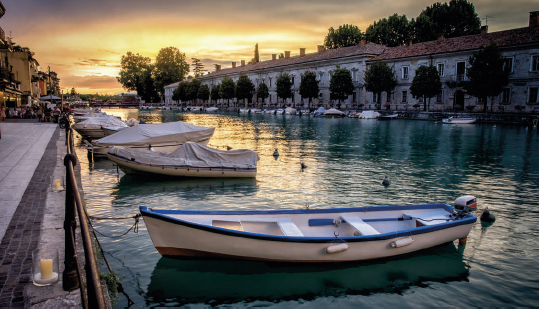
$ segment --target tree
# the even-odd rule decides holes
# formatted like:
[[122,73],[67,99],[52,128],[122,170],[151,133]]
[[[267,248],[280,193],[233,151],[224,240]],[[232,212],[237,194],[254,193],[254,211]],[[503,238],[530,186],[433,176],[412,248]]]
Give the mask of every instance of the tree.
[[265,99],[269,97],[269,90],[267,86],[264,82],[261,82],[258,86],[256,94],[257,96],[257,98],[261,98],[263,101],[264,103]]
[[141,77],[142,87],[142,91],[137,93],[141,96],[141,98],[147,102],[152,102],[158,99],[159,95],[155,87],[153,77],[153,71],[155,68],[155,64],[148,64],[142,72]]
[[424,9],[413,24],[415,39],[417,42],[421,42],[435,40],[439,34],[444,34],[444,36],[449,38],[475,34],[480,33],[481,21],[475,10],[474,5],[466,0],[452,0],[448,3],[435,3],[431,6]]
[[208,100],[210,95],[210,90],[208,85],[206,84],[204,84],[200,86],[197,94],[197,98],[201,100]]
[[220,91],[221,84],[218,84],[214,86],[211,88],[210,96],[210,99],[217,102],[217,100],[219,100],[221,98],[219,93]]
[[164,86],[184,80],[189,71],[189,66],[185,59],[185,54],[181,53],[176,47],[167,47],[160,50],[156,58],[155,68],[153,72],[154,83],[155,87],[162,97],[164,96]]
[[117,81],[121,84],[123,88],[129,91],[135,91],[139,94],[143,92],[142,76],[143,72],[151,62],[150,58],[143,56],[139,54],[134,54],[130,51],[126,55],[121,56],[121,67]]
[[367,41],[391,47],[404,45],[410,37],[410,33],[411,27],[410,23],[405,15],[399,15],[395,13],[388,18],[381,19],[368,27],[366,31],[366,37]]
[[76,96],[77,95],[76,91],[74,87],[72,87],[70,94],[72,96]]
[[193,67],[193,71],[195,78],[202,76],[204,73],[202,72],[206,71],[204,68],[204,66],[199,59],[195,58],[190,58],[192,59],[192,63],[191,66]]
[[197,79],[193,79],[189,82],[186,92],[187,90],[187,99],[194,102],[197,98],[198,92],[201,85],[201,81]]
[[430,98],[434,97],[440,93],[442,85],[440,79],[438,71],[432,64],[428,66],[420,66],[416,71],[410,89],[412,95],[415,99],[423,97],[424,99],[424,111],[428,111],[427,102],[428,97],[430,104]]
[[329,87],[331,99],[336,99],[340,101],[345,99],[354,92],[354,88],[351,73],[347,68],[341,68],[338,64],[336,69],[332,74]]
[[316,80],[316,73],[312,71],[305,71],[302,75],[300,84],[299,89],[299,94],[304,98],[308,98],[309,100],[309,108],[314,97],[318,97],[319,91],[319,81]]
[[292,88],[292,84],[290,75],[287,73],[281,73],[278,77],[276,81],[276,87],[277,95],[278,97],[283,99],[283,101],[293,96]]
[[255,90],[255,86],[254,85],[250,79],[246,74],[240,74],[240,75],[236,84],[236,98],[239,100],[251,99],[253,95]]
[[[504,64],[504,60],[497,44],[493,41],[486,47],[482,48],[478,51],[474,52],[469,59],[470,66],[466,73],[470,81],[464,85],[467,93],[478,98],[482,98],[491,97],[491,112],[492,110],[494,97],[499,95],[502,92],[504,87],[509,83],[509,68],[505,68]],[[487,112],[487,99],[484,102],[484,112]]]
[[187,91],[188,86],[189,88],[189,82],[187,81],[183,81],[179,83],[176,89],[174,89],[172,99],[176,101],[180,101],[183,102],[188,100]]
[[334,49],[343,47],[354,46],[359,45],[363,34],[359,28],[360,27],[353,25],[345,24],[342,25],[336,30],[332,27],[328,29],[328,34],[325,38],[324,42],[324,46],[328,49]]
[[228,103],[231,98],[234,98],[235,94],[235,84],[233,80],[229,77],[226,77],[222,79],[219,95],[222,99],[226,99]]
[[[382,92],[392,93],[397,84],[397,78],[395,73],[391,67],[386,63],[382,61],[378,61],[371,64],[369,69],[366,70],[364,79],[365,85],[365,89],[370,92],[373,92],[379,99]],[[380,99],[377,102],[377,108],[380,109]]]

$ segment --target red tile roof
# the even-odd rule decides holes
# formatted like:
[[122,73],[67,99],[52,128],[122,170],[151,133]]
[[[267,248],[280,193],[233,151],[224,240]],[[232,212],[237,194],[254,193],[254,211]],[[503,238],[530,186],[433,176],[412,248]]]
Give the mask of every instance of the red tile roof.
[[438,54],[477,49],[483,46],[486,46],[493,41],[497,42],[498,46],[503,47],[524,45],[529,44],[539,44],[539,27],[531,28],[528,27],[490,33],[465,36],[413,44],[409,46],[401,46],[392,48],[388,48],[381,54],[372,60],[387,60],[426,55],[433,54]]
[[304,56],[294,56],[287,59],[283,58],[272,60],[264,61],[254,64],[250,64],[243,66],[238,66],[234,68],[223,69],[200,77],[203,80],[209,78],[235,73],[241,73],[287,66],[297,64],[326,60],[362,55],[369,56],[375,56],[381,54],[387,47],[372,43],[366,43],[368,44],[328,50],[321,53],[315,53],[307,54]]

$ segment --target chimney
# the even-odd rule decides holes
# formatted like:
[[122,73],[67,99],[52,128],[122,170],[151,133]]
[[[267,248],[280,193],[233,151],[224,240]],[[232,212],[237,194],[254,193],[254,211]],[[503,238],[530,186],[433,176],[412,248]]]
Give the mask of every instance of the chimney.
[[317,46],[318,52],[319,54],[323,53],[325,49],[323,45],[319,45]]
[[534,28],[539,26],[539,11],[529,12],[529,28]]
[[300,48],[300,57],[306,56],[305,55],[306,48]]
[[276,56],[278,56],[276,54],[272,54],[272,60],[276,60]]
[[245,66],[245,60],[241,60],[241,65],[242,67]]
[[285,51],[285,59],[289,59],[290,57],[290,53],[292,52],[288,51]]
[[216,71],[220,71],[221,69],[221,65],[218,65],[217,63],[216,67]]
[[444,35],[445,34],[441,33],[439,34],[438,35],[438,41],[443,41],[444,39]]
[[488,25],[483,25],[485,26],[481,26],[481,35],[484,35],[488,33]]
[[362,46],[366,45],[366,38],[364,37],[361,38],[360,46]]
[[236,68],[236,62],[232,62],[232,68]]

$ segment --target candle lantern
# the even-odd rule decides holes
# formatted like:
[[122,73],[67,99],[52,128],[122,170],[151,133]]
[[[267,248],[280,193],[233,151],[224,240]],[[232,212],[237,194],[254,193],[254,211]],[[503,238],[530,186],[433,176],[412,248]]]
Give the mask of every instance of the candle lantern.
[[53,284],[57,282],[59,278],[59,265],[58,250],[54,249],[43,248],[32,251],[32,255],[32,276],[34,285],[41,286],[45,286]]
[[63,191],[65,188],[65,180],[64,182],[65,176],[56,177],[52,176],[51,176],[50,181],[51,187],[51,191],[58,192]]

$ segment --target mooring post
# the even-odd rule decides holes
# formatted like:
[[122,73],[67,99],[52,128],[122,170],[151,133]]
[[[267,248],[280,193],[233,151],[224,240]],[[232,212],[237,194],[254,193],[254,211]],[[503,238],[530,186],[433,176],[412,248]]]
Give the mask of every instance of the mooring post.
[[64,222],[65,238],[65,253],[64,262],[65,268],[62,277],[64,291],[71,291],[79,288],[80,284],[77,272],[77,265],[75,253],[74,240],[75,238],[74,231],[76,227],[75,208],[75,201],[73,193],[72,180],[73,170],[73,166],[77,164],[77,160],[74,154],[67,154],[64,159],[64,164],[66,167],[66,172],[65,183],[66,187],[65,196],[65,218]]

